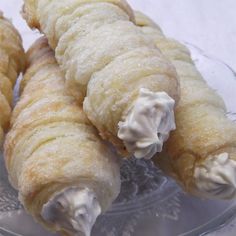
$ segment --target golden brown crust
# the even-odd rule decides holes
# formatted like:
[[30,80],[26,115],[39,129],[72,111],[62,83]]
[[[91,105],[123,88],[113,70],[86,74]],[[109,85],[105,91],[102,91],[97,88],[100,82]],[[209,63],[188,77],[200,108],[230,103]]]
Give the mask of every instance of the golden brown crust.
[[26,21],[30,28],[36,28],[40,30],[40,27],[39,22],[37,16],[36,8],[37,0],[25,0],[24,3],[21,14]]
[[148,37],[152,38],[165,56],[170,59],[175,66],[180,79],[181,96],[180,101],[176,109],[176,124],[177,128],[171,135],[165,146],[165,151],[167,155],[157,155],[154,161],[168,174],[172,176],[179,182],[190,192],[195,193],[196,181],[194,178],[195,169],[199,164],[204,162],[209,156],[226,152],[232,160],[236,161],[235,157],[236,137],[236,124],[227,118],[225,105],[221,97],[211,88],[206,83],[198,71],[193,62],[189,51],[185,46],[174,40],[166,38],[161,31],[155,28],[149,19],[145,20],[145,24],[142,23],[145,16],[140,13],[136,13],[136,20]]
[[[34,28],[38,28],[36,29],[40,30],[40,21],[38,17],[37,7],[38,1],[39,0],[24,0],[24,4],[22,8],[22,12],[21,12],[23,17],[26,21],[29,26],[30,27],[34,29]],[[128,3],[124,0],[105,0],[107,1],[101,0],[89,0],[91,1],[85,0],[78,0],[77,3],[84,4],[88,3],[105,2],[111,3],[116,5],[122,8],[129,16],[131,21],[135,21],[134,13],[133,12]]]
[[0,133],[0,144],[2,141],[3,136],[2,132],[7,130],[9,126],[10,119],[11,109],[13,98],[13,88],[18,75],[24,68],[25,60],[25,55],[23,50],[21,37],[10,21],[4,18],[3,14],[0,10],[0,125],[1,129]]
[[19,197],[26,210],[38,221],[48,228],[54,231],[59,231],[63,230],[43,220],[41,213],[43,205],[56,193],[68,187],[77,186],[91,188],[95,193],[100,201],[101,207],[104,212],[118,195],[120,188],[119,165],[117,158],[111,151],[106,144],[102,142],[98,135],[96,130],[91,124],[84,113],[81,107],[77,105],[75,99],[65,93],[65,87],[63,74],[60,70],[50,49],[45,38],[41,38],[31,47],[27,54],[27,63],[28,67],[24,75],[21,97],[14,110],[11,121],[11,131],[7,134],[4,149],[4,155],[10,181],[15,188],[19,190]]
[[[25,0],[25,18],[29,21],[29,25],[39,27],[49,40],[49,44],[55,51],[55,56],[65,75],[66,79],[66,88],[69,94],[73,95],[79,104],[83,104],[83,108],[87,115],[104,139],[112,142],[123,156],[130,156],[134,153],[128,153],[122,140],[118,138],[118,125],[125,117],[137,98],[140,88],[147,88],[154,92],[164,91],[178,103],[180,93],[177,75],[175,69],[160,52],[154,43],[146,37],[140,29],[134,24],[133,11],[125,0],[71,0],[67,2],[53,0],[29,1]],[[32,12],[35,12],[36,16],[32,19]],[[143,19],[143,24],[147,24]]]

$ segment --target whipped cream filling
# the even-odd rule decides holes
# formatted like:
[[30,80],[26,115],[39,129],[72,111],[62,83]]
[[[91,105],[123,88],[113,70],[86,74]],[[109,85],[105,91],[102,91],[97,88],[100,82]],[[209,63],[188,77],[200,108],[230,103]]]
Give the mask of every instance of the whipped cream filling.
[[163,147],[163,143],[168,139],[170,131],[175,129],[174,106],[175,102],[167,93],[163,92],[153,92],[145,88],[141,88],[140,91],[139,96],[123,121],[119,122],[118,137],[124,142],[125,146],[130,153],[133,153],[136,158],[140,159],[142,158],[149,159],[153,157],[156,152],[161,152]]
[[194,176],[199,196],[200,195],[204,197],[218,198],[225,199],[231,199],[236,197],[236,161],[230,159],[229,153],[222,153],[222,154],[211,156],[206,160],[195,168]]
[[101,213],[101,208],[99,203],[94,192],[87,188],[71,187],[65,189],[61,192],[52,197],[43,207],[42,210],[41,215],[44,220],[55,225],[57,230],[63,229],[70,234],[78,236],[90,236],[92,228],[97,218]]

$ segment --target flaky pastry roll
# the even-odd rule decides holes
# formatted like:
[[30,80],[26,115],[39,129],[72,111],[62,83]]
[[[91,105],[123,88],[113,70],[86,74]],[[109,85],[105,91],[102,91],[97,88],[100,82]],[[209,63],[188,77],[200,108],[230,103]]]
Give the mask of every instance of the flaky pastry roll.
[[82,234],[89,235],[98,215],[107,210],[120,191],[119,161],[117,157],[99,137],[96,130],[89,121],[83,111],[72,96],[66,94],[65,90],[64,77],[45,38],[41,38],[27,51],[27,68],[21,86],[21,97],[13,112],[10,131],[7,135],[4,147],[5,151],[5,159],[10,181],[15,188],[19,190],[19,198],[27,211],[38,221],[53,231],[58,231],[64,235],[78,235]]
[[180,79],[181,95],[180,101],[176,109],[176,129],[171,135],[164,149],[167,155],[157,155],[154,160],[164,171],[175,178],[188,192],[208,198],[227,199],[231,199],[236,197],[236,124],[227,117],[227,111],[223,100],[213,89],[208,86],[195,66],[189,51],[185,46],[174,40],[166,38],[161,31],[159,27],[155,27],[154,23],[145,16],[140,13],[136,13],[136,18],[137,24],[141,26],[143,31],[148,37],[153,39],[162,52],[175,66]]
[[11,108],[13,99],[13,88],[17,78],[19,74],[24,68],[25,58],[24,51],[22,45],[22,40],[18,32],[13,25],[8,19],[4,18],[3,14],[0,10],[0,147],[3,140],[4,133],[7,129],[9,125],[11,112]]
[[143,34],[142,30],[133,23],[133,12],[125,0],[76,0],[62,1],[54,0],[50,1],[44,0],[25,0],[23,15],[30,27],[37,28],[46,35],[51,46],[55,51],[55,55],[58,62],[65,74],[67,90],[77,99],[78,103],[83,104],[84,110],[91,121],[96,127],[103,138],[113,143],[123,156],[129,156],[133,154],[138,158],[150,158],[157,152],[161,152],[163,143],[168,139],[170,131],[175,128],[174,115],[174,105],[179,99],[179,87],[176,72],[174,68],[161,53],[154,43]]

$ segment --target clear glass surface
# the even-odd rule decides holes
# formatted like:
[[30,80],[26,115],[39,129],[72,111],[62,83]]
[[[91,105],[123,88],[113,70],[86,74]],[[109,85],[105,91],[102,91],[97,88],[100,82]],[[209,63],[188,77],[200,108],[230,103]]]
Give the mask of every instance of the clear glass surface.
[[[233,229],[236,225],[236,201],[213,201],[196,198],[185,193],[175,184],[175,182],[167,177],[150,162],[133,160],[123,161],[122,170],[122,187],[120,195],[109,212],[104,215],[100,216],[92,232],[92,236],[161,236],[190,235],[194,236],[201,235],[208,236],[212,235],[217,236],[219,235],[230,236],[236,235]],[[32,218],[26,214],[17,199],[17,192],[11,188],[8,182],[1,153],[0,172],[0,236],[11,236],[15,235],[28,236],[52,236],[57,234],[52,234],[44,230],[41,226],[34,222]],[[227,64],[209,56],[193,45],[186,43],[192,52],[192,56],[197,66],[209,84],[224,98],[229,112],[228,114],[231,119],[235,119],[236,107],[235,108],[236,94],[236,74]]]

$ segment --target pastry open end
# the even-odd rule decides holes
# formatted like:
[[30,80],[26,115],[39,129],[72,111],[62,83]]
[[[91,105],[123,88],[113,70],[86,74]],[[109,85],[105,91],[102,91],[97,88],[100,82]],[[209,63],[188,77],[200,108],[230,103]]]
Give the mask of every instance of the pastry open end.
[[174,64],[179,76],[181,92],[180,101],[176,108],[175,117],[176,115],[176,129],[171,135],[165,146],[164,151],[161,155],[156,155],[154,161],[168,174],[172,176],[190,193],[203,197],[221,199],[231,199],[236,198],[236,124],[227,117],[225,104],[221,97],[211,88],[207,84],[195,66],[188,49],[180,43],[174,40],[166,38],[160,30],[152,23],[150,19],[138,12],[135,14],[137,25],[141,26],[142,31],[155,42],[165,56]]
[[[98,214],[107,210],[120,191],[119,159],[100,138],[83,111],[74,98],[66,93],[63,74],[57,64],[53,53],[50,49],[45,38],[41,38],[27,51],[27,67],[22,82],[20,99],[13,112],[11,123],[11,129],[7,135],[5,145],[5,159],[10,181],[15,188],[19,190],[19,197],[26,210],[38,221],[51,230],[73,235],[75,229],[71,226],[65,225],[66,220],[72,220],[68,218],[60,223],[56,217],[61,213],[65,218],[73,215],[78,223],[82,222],[77,217],[78,204],[82,203],[81,207],[91,211],[95,221]],[[68,198],[68,194],[74,191],[75,196],[88,196],[81,202],[76,200],[77,208],[70,212],[73,196]],[[94,216],[90,203],[85,199],[89,199],[97,204],[97,210]],[[69,199],[68,205],[62,205]],[[57,214],[53,215],[56,210]]]
[[[50,45],[55,51],[55,56],[61,68],[65,74],[67,91],[74,96],[79,104],[83,104],[83,108],[89,119],[98,130],[103,139],[111,141],[124,157],[134,155],[138,158],[150,158],[158,151],[162,149],[163,144],[168,138],[170,131],[174,129],[174,107],[178,102],[180,92],[177,75],[174,67],[163,55],[152,40],[150,40],[134,22],[133,12],[125,0],[72,0],[68,1],[26,0],[23,9],[23,16],[31,27],[37,28],[47,36]],[[134,127],[128,122],[141,98],[143,89],[151,96],[154,92],[155,101],[151,107],[144,110],[157,110],[152,118],[149,111],[141,122],[137,120],[138,127]],[[162,104],[159,99],[159,93],[164,93],[166,103]],[[159,119],[158,114],[162,108],[164,118]],[[143,123],[152,133],[142,129]],[[159,127],[167,127],[164,131]],[[155,124],[153,128],[150,123]],[[143,110],[139,112],[145,114]]]

